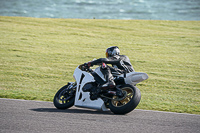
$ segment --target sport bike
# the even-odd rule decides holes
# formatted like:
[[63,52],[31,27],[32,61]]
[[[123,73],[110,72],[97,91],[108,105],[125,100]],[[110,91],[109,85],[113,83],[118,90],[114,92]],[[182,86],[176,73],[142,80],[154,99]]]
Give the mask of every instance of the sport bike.
[[87,108],[100,110],[105,111],[109,111],[109,110],[115,114],[125,114],[130,112],[136,108],[139,103],[141,98],[141,94],[140,91],[136,86],[136,84],[147,79],[148,79],[148,75],[145,73],[139,72],[121,73],[117,73],[113,74],[114,80],[115,84],[116,82],[116,87],[112,88],[109,88],[103,89],[99,87],[103,84],[106,83],[104,76],[100,70],[100,66],[95,69],[91,69],[82,64],[77,67],[74,72],[73,76],[75,80],[75,82],[70,82],[57,91],[57,93],[55,94],[53,102],[55,107],[58,109],[66,109],[72,107],[73,105],[77,107]]

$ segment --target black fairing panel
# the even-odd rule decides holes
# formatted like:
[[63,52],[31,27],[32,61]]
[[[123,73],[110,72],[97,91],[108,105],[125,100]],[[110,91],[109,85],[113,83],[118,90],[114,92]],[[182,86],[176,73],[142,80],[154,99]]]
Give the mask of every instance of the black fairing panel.
[[106,83],[97,73],[93,72],[90,74],[92,74],[96,82],[100,84],[105,84]]
[[120,85],[125,84],[124,78],[122,77],[118,77],[120,78],[115,78],[114,83],[115,81],[116,85]]

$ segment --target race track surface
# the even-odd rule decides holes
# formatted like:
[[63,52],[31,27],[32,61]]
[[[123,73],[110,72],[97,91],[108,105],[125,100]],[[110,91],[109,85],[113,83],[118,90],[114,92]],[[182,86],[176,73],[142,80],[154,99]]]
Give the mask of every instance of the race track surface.
[[125,133],[172,133],[170,132],[179,133],[200,133],[200,115],[196,115],[175,113],[155,111],[137,110],[137,109],[128,114],[124,115],[116,115],[110,112],[105,112],[87,109],[73,107],[69,109],[65,110],[57,110],[54,106],[52,102],[27,101],[23,100],[4,99],[0,99],[0,133],[62,133]]

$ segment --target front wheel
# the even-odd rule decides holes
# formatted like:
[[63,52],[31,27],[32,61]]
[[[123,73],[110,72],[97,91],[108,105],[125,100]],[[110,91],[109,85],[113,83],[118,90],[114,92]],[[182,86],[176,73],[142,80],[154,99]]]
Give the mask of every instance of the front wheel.
[[76,84],[74,83],[67,83],[69,84],[64,86],[59,90],[57,90],[59,91],[55,94],[53,102],[55,107],[58,109],[66,109],[72,107],[74,104],[75,98],[75,94]]
[[141,98],[141,94],[139,89],[135,86],[130,85],[126,84],[127,85],[123,85],[119,88],[126,94],[126,97],[119,101],[117,96],[114,96],[112,100],[110,100],[109,105],[110,110],[114,113],[117,114],[125,114],[130,112],[136,108],[139,103]]

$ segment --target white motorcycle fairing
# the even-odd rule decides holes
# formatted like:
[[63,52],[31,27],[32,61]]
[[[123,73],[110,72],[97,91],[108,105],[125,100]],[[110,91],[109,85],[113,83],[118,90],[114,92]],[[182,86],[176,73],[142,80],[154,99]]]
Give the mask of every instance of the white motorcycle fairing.
[[[92,100],[91,101],[89,92],[83,92],[82,88],[83,88],[85,84],[93,82],[95,82],[95,80],[93,76],[89,73],[85,71],[80,70],[78,65],[78,67],[75,70],[73,76],[75,79],[77,83],[76,93],[75,97],[75,101],[74,105],[77,107],[88,108],[95,109],[99,110],[108,111],[108,110],[105,105],[103,100],[100,98],[99,98],[96,100]],[[130,73],[118,75],[117,77],[123,77],[126,84],[129,84],[134,86],[138,83],[144,80],[148,79],[148,75],[146,73],[138,72],[130,72]],[[100,67],[98,67],[93,71],[97,74],[105,81],[105,80],[104,76],[100,70]]]
[[74,105],[77,107],[88,108],[100,110],[104,111],[108,111],[108,110],[105,106],[104,101],[100,98],[99,98],[96,100],[91,100],[90,97],[89,92],[83,92],[83,90],[82,89],[85,84],[91,82],[95,82],[94,78],[90,73],[80,70],[79,67],[77,67],[74,72],[73,78],[74,77],[77,83],[77,89],[75,97],[75,101]]

